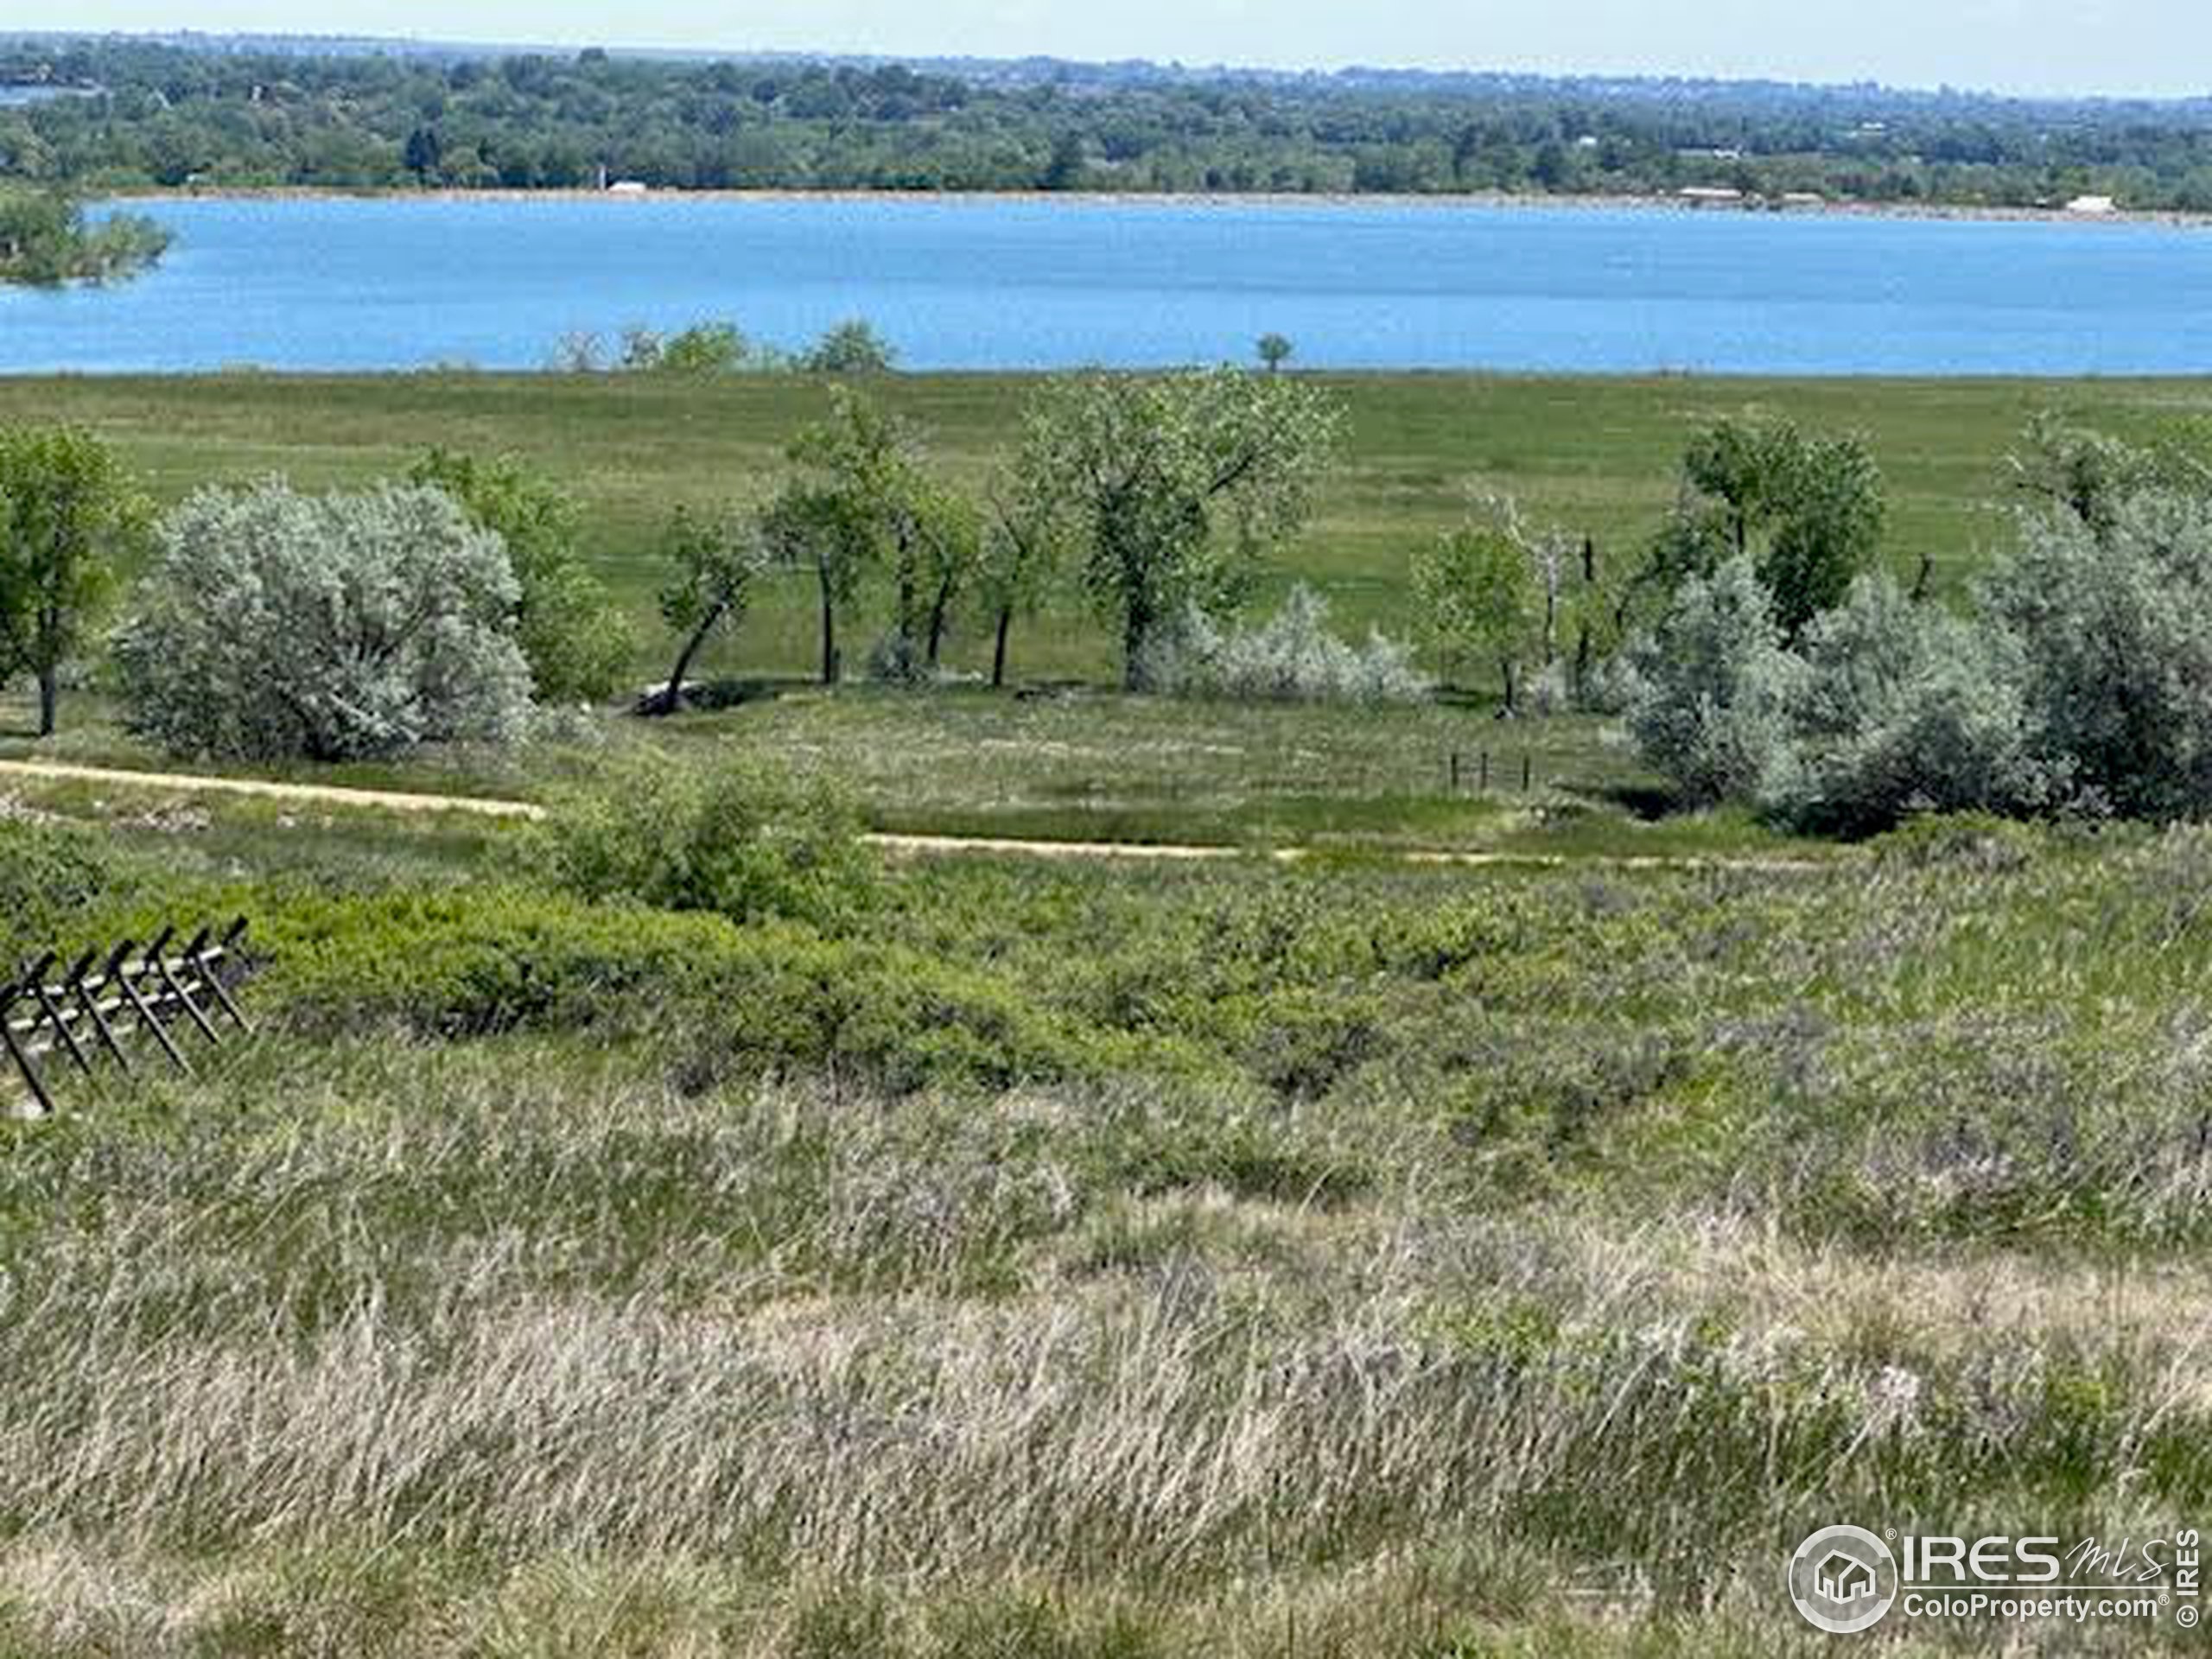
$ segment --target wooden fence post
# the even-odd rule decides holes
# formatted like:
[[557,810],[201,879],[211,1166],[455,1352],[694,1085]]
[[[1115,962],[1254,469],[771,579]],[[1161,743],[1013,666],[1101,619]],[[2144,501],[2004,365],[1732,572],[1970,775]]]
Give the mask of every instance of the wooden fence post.
[[140,951],[128,938],[115,945],[98,973],[91,971],[101,958],[97,948],[86,950],[64,970],[53,950],[0,986],[0,1081],[12,1065],[41,1115],[51,1115],[56,1108],[43,1066],[56,1052],[66,1056],[79,1073],[97,1076],[96,1058],[111,1058],[124,1075],[134,1070],[122,1039],[123,1015],[130,1014],[179,1072],[190,1076],[194,1069],[180,1049],[171,1027],[188,1018],[214,1046],[224,1043],[219,1020],[249,1035],[252,1029],[225,981],[239,981],[249,969],[238,952],[248,923],[239,917],[218,938],[213,925],[203,926],[181,947],[171,948],[180,929],[173,923]]
[[54,1108],[42,1080],[27,1052],[16,1041],[10,1016],[20,993],[20,985],[11,985],[0,991],[0,1043],[28,1086],[42,1116],[52,1116]]
[[[39,1009],[39,1017],[53,1025],[56,1041],[81,1073],[90,1074],[92,1069],[88,1059],[70,1028],[68,1020],[53,1000],[45,982],[58,958],[51,951],[31,969],[24,982],[24,988]],[[39,1027],[35,1020],[26,1035],[35,1039]]]
[[[226,1015],[241,1033],[251,1035],[252,1029],[222,983],[218,966],[209,959],[209,947],[203,943],[199,950],[188,954],[203,987],[211,992]],[[237,918],[213,949],[226,959],[234,954],[248,927],[245,917]]]
[[[152,959],[156,974],[167,992],[184,1010],[206,1039],[219,1046],[221,1039],[213,1027],[195,1002],[186,987],[174,974],[165,957],[157,953]],[[182,956],[188,962],[207,949],[209,931],[203,927],[182,951]]]
[[[175,1070],[190,1076],[193,1070],[143,995],[134,974],[128,970],[131,941],[124,940],[110,958],[106,976],[114,983],[134,1010],[143,1027],[153,1037]],[[173,928],[162,934],[160,943],[164,945]],[[143,963],[138,965],[140,974],[143,973]]]

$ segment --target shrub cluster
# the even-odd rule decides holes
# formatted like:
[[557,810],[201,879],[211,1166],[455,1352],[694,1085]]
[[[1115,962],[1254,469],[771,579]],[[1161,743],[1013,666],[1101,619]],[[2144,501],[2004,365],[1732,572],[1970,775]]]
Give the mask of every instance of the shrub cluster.
[[1376,631],[1363,646],[1349,643],[1329,630],[1327,601],[1310,587],[1300,582],[1274,617],[1256,627],[1223,629],[1197,607],[1187,610],[1179,627],[1153,643],[1145,658],[1143,683],[1165,695],[1231,700],[1370,704],[1419,702],[1428,698],[1433,686],[1414,665],[1410,648]]
[[1803,830],[1856,835],[1876,833],[1919,812],[1967,810],[2025,817],[2058,810],[2169,821],[2212,811],[2212,499],[2160,486],[2112,500],[2037,512],[1977,588],[1967,615],[1910,600],[1886,575],[1858,578],[1840,606],[1811,621],[1795,646],[1785,648],[1771,596],[1744,557],[1685,582],[1637,656],[1629,724],[1645,757],[1695,802],[1747,801]]
[[648,750],[613,762],[589,783],[562,791],[527,840],[525,855],[533,872],[549,887],[594,902],[626,901],[671,911],[713,912],[737,923],[784,918],[829,927],[846,919],[864,906],[874,874],[855,808],[823,780],[801,779],[762,762],[738,760],[693,766]]
[[480,1037],[518,1031],[672,1034],[690,1048],[685,1077],[702,1088],[724,1077],[797,1073],[845,1076],[895,1093],[949,1084],[998,1089],[1107,1071],[1135,1062],[1133,1052],[1099,1051],[1096,1039],[991,975],[897,946],[826,937],[800,925],[774,921],[740,928],[722,916],[590,905],[531,888],[492,887],[440,893],[405,893],[299,901],[271,916],[266,944],[279,969],[266,990],[302,1029],[332,1034],[397,1023],[428,1037]]
[[794,352],[755,339],[728,321],[705,321],[668,333],[639,323],[625,327],[612,347],[599,335],[588,330],[569,332],[555,343],[549,361],[556,372],[590,373],[608,371],[696,376],[744,373],[861,376],[887,374],[896,368],[899,350],[865,319],[853,318],[833,325],[810,345]]

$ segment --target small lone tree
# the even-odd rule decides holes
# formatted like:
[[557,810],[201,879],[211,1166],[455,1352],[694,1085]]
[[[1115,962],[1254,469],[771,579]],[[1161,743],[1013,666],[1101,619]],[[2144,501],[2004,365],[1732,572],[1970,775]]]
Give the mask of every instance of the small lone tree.
[[149,509],[128,479],[115,452],[90,431],[70,427],[0,429],[0,683],[18,671],[36,677],[41,737],[57,730],[60,670],[82,650],[115,588],[118,561],[143,541],[150,519]]
[[1503,524],[1472,523],[1448,533],[1414,558],[1413,586],[1427,632],[1448,652],[1465,652],[1497,665],[1500,677],[1503,712],[1509,716],[1519,713],[1522,670],[1541,646],[1546,614],[1545,597],[1529,551]]
[[665,687],[643,702],[639,712],[652,715],[667,715],[678,709],[690,666],[717,627],[740,623],[750,602],[753,583],[770,561],[759,521],[731,514],[708,516],[679,505],[671,516],[663,543],[673,577],[658,596],[662,617],[682,640]]
[[408,474],[410,482],[442,489],[480,527],[500,536],[518,586],[515,637],[529,661],[537,696],[548,703],[596,702],[612,696],[631,663],[636,640],[605,586],[588,569],[577,548],[578,512],[573,499],[509,456],[488,460],[435,448],[418,459]]
[[798,356],[796,365],[802,373],[858,377],[888,374],[895,369],[899,352],[867,320],[855,318],[834,325],[810,347]]
[[1259,556],[1301,527],[1341,424],[1338,407],[1320,389],[1297,381],[1221,368],[1146,375],[1086,374],[1059,380],[1041,394],[1028,413],[1018,467],[1030,487],[1052,493],[1066,502],[1079,551],[1081,580],[1096,607],[1121,631],[1124,686],[1141,691],[1153,637],[1192,608],[1224,614],[1241,599]]
[[1294,346],[1287,337],[1277,332],[1270,332],[1261,336],[1256,344],[1256,352],[1262,363],[1270,373],[1278,373],[1294,353]]

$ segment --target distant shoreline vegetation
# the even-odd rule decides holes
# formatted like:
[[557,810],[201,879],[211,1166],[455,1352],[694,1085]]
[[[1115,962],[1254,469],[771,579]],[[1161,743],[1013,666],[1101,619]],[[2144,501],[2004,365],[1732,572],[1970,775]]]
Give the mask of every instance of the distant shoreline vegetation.
[[1480,211],[1662,213],[1727,218],[1745,215],[1979,223],[2212,228],[2212,209],[2085,207],[2069,204],[2014,207],[1930,200],[1887,202],[1748,197],[1722,202],[1678,194],[1549,194],[1488,191],[1428,194],[1258,191],[1174,192],[1096,189],[1062,192],[1019,188],[961,190],[776,187],[730,188],[672,187],[626,190],[592,187],[461,188],[419,185],[328,187],[278,185],[131,187],[101,200],[125,206],[156,206],[170,201],[499,203],[589,202],[887,203],[920,205],[986,202],[1109,207],[1422,209],[1442,213]]
[[0,183],[0,285],[54,287],[72,283],[105,283],[128,279],[157,262],[170,244],[170,232],[149,219],[136,213],[113,212],[96,220],[88,219],[80,202],[49,191],[10,189]]
[[2061,212],[2084,203],[2147,213],[2212,213],[2212,101],[2034,100],[1885,89],[1363,72],[1301,77],[1051,63],[927,66],[791,60],[667,60],[589,50],[572,54],[380,49],[348,52],[228,41],[220,51],[111,38],[23,41],[0,48],[0,85],[97,89],[0,108],[0,179],[36,180],[92,194],[277,187],[319,190],[747,190],[1401,197],[1639,198],[1695,201]]

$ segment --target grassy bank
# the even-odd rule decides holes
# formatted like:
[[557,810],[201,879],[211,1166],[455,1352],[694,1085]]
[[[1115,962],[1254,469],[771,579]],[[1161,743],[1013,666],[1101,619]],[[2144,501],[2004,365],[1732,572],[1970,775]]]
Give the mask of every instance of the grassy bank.
[[[262,1035],[190,1081],[67,1094],[60,1120],[0,1130],[0,1649],[28,1655],[152,1654],[1331,1656],[1814,1652],[1776,1588],[1786,1551],[1816,1524],[2152,1535],[2212,1501],[2197,1280],[2205,1244],[2203,834],[2066,836],[1945,826],[1789,868],[1452,871],[1344,864],[1157,869],[998,861],[887,863],[842,918],[813,927],[582,904],[540,885],[506,829],[214,799],[185,808],[25,785],[10,796],[17,837],[92,824],[52,902],[6,925],[63,944],[172,911],[251,912],[267,969],[249,995]],[[2156,1630],[2015,1630],[2015,1651],[2154,1651]],[[1891,1651],[1985,1651],[1986,1630],[1932,1628]]]
[[[1908,576],[1929,554],[1948,583],[1961,581],[2001,537],[2002,458],[2033,412],[2050,408],[2126,435],[2212,412],[2212,385],[2196,381],[1782,381],[1700,378],[1521,378],[1438,374],[1332,378],[1351,413],[1347,447],[1310,531],[1271,575],[1274,590],[1301,575],[1330,594],[1343,625],[1410,628],[1406,563],[1411,550],[1460,515],[1471,486],[1510,491],[1533,512],[1596,537],[1606,557],[1631,559],[1674,497],[1679,454],[1699,424],[1754,407],[1868,437],[1891,493],[1889,558]],[[439,375],[324,378],[237,374],[194,378],[0,380],[0,418],[81,419],[113,438],[168,499],[212,479],[248,479],[281,470],[306,486],[354,482],[396,470],[430,443],[518,454],[575,492],[585,505],[587,548],[655,641],[653,534],[671,504],[764,497],[772,486],[785,439],[826,405],[822,385],[785,378],[710,383],[652,378]],[[1027,381],[1019,377],[912,376],[881,382],[881,395],[925,428],[948,470],[974,477],[1010,438]],[[740,636],[718,646],[709,672],[804,672],[812,649],[805,583],[796,579],[777,584]],[[1110,665],[1101,632],[1065,606],[1016,636],[1016,670],[1026,676],[1098,675]],[[972,626],[954,643],[954,660],[969,669],[987,663],[988,640]],[[657,644],[641,653],[640,671],[664,666]]]

